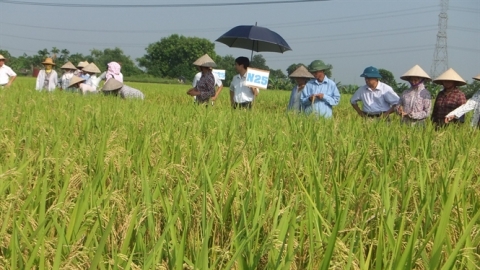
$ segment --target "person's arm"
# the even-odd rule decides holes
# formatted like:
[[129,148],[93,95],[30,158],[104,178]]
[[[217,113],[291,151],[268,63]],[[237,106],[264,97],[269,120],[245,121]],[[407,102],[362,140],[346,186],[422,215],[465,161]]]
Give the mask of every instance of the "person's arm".
[[384,96],[385,100],[390,106],[389,110],[386,110],[388,111],[382,113],[382,115],[387,116],[396,110],[397,107],[400,102],[400,98],[391,88],[389,89],[388,89]]
[[340,94],[338,89],[335,84],[334,82],[333,85],[332,84],[331,89],[328,94],[318,94],[316,95],[319,99],[332,106],[335,106],[339,104],[340,100]]
[[364,117],[365,115],[365,114],[360,108],[357,103],[356,101],[355,103],[351,103],[352,106],[358,114],[359,116]]
[[303,106],[306,107],[307,107],[313,104],[311,103],[314,102],[314,98],[313,97],[315,96],[310,86],[307,84],[301,93],[300,100]]
[[445,122],[447,123],[456,118],[458,119],[466,113],[474,109],[480,101],[480,91],[479,91],[471,98],[464,104],[447,114],[445,118]]
[[249,87],[255,97],[258,95],[259,91],[259,89],[255,87]]
[[14,76],[9,77],[9,81],[6,85],[6,87],[10,87],[15,79],[16,79],[17,76],[16,75]]
[[351,97],[350,102],[352,106],[355,110],[359,116],[364,117],[365,115],[365,114],[360,108],[358,105],[358,101],[362,100],[361,99],[360,97],[361,93],[361,88],[360,88],[354,93],[355,94]]

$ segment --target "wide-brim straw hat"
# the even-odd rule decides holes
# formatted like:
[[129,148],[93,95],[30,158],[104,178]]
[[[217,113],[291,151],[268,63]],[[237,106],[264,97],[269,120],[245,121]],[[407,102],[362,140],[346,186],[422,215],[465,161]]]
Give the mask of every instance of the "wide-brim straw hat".
[[443,81],[452,81],[456,82],[456,85],[459,86],[466,85],[466,81],[457,73],[451,68],[450,68],[438,77],[432,81],[437,84],[442,84]]
[[77,76],[73,76],[70,81],[68,87],[70,87],[78,83],[80,83],[85,81],[85,79]]
[[309,72],[305,66],[301,65],[288,77],[293,78],[308,78],[306,79],[314,78],[314,76]]
[[77,66],[77,68],[82,68],[82,69],[89,64],[88,61],[80,61]]
[[55,65],[55,63],[54,63],[52,58],[46,58],[45,61],[42,62],[43,65]]
[[101,90],[106,92],[109,91],[114,91],[119,89],[123,87],[123,83],[113,78],[111,78],[105,83]]
[[76,70],[77,68],[69,61],[60,67],[62,68],[60,69],[69,69]]
[[92,73],[101,73],[100,69],[92,62],[93,63],[90,63],[83,68],[82,71]]
[[413,67],[400,77],[403,81],[404,80],[408,81],[410,77],[417,77],[427,79],[431,79],[429,75],[418,65],[416,65]]
[[196,60],[193,64],[194,65],[202,67],[216,67],[216,65],[212,58],[207,54],[204,55]]
[[0,60],[6,60],[6,58],[2,55],[0,53]]
[[473,77],[474,80],[480,81],[480,74],[476,75],[478,76]]

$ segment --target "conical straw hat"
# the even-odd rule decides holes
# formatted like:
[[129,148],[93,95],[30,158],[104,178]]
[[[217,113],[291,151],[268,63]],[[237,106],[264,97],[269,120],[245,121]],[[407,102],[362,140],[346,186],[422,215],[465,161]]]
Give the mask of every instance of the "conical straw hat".
[[89,64],[88,61],[80,61],[77,66],[77,68],[83,68]]
[[429,75],[418,65],[416,65],[413,67],[400,77],[403,80],[409,80],[409,77],[418,77],[427,79],[431,79]]
[[301,65],[291,74],[290,75],[289,77],[294,78],[314,78],[314,76],[309,72],[305,66]]
[[6,58],[2,55],[0,53],[0,60],[5,60]]
[[101,72],[97,66],[92,62],[87,65],[82,69],[84,72],[95,73],[101,73]]
[[472,78],[475,80],[480,81],[480,74],[479,74],[475,77]]
[[208,54],[206,54],[196,60],[193,64],[193,65],[205,67],[216,67],[216,65],[215,63]]
[[442,84],[442,81],[455,81],[457,86],[466,85],[466,84],[465,80],[458,75],[452,68],[450,68],[438,77],[432,81],[437,84]]
[[42,64],[47,65],[55,65],[55,64],[52,59],[53,58],[46,58],[45,61],[42,62]]
[[73,76],[70,81],[68,87],[70,87],[80,82],[84,82],[86,80],[82,78],[77,76]]
[[69,60],[68,62],[63,65],[62,65],[61,69],[70,69],[75,70],[77,69]]
[[102,91],[112,91],[117,90],[123,87],[123,85],[122,83],[115,79],[111,78],[105,83],[102,89]]

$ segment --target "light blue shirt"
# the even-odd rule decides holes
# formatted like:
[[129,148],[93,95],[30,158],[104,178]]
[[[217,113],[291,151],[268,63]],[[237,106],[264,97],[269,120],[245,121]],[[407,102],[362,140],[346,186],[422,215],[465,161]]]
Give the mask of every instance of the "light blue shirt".
[[386,84],[379,81],[377,86],[375,89],[371,89],[366,85],[359,88],[354,94],[350,100],[352,104],[356,104],[358,101],[362,101],[363,106],[362,110],[366,113],[373,114],[379,114],[383,112],[387,111],[393,106],[397,105],[400,100],[399,96],[395,93],[391,87]]
[[[307,114],[314,113],[314,114],[328,118],[332,117],[332,107],[338,105],[340,100],[340,94],[335,82],[329,79],[325,76],[322,83],[315,79],[310,80],[306,85],[301,95],[300,99],[304,108],[304,112]],[[312,95],[323,93],[323,99],[315,98],[313,103],[309,99]]]

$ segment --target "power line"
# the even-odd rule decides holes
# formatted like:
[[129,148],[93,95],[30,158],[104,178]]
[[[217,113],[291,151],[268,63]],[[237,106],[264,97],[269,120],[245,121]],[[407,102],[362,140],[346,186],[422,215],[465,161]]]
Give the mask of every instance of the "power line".
[[0,3],[17,4],[15,5],[36,6],[60,7],[77,8],[142,8],[184,8],[207,7],[214,7],[237,6],[264,5],[279,4],[306,3],[311,2],[315,2],[330,1],[328,0],[297,0],[275,1],[246,2],[222,3],[208,3],[186,4],[148,4],[144,5],[132,4],[128,5],[122,4],[99,4],[95,5],[89,4],[79,4],[57,3],[53,3],[22,1],[0,0]]

